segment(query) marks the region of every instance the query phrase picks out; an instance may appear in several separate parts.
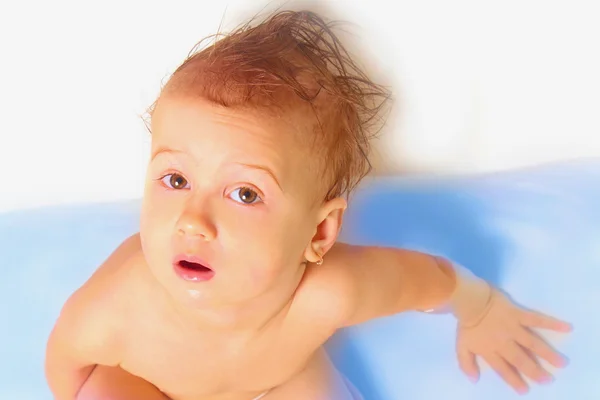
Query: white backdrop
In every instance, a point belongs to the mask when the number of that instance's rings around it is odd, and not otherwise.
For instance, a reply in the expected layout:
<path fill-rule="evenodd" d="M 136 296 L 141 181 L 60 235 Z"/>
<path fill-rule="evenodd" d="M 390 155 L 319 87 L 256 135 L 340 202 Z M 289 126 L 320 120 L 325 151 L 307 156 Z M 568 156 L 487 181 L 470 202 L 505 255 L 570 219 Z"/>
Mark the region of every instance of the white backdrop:
<path fill-rule="evenodd" d="M 337 18 L 347 19 L 359 26 L 352 29 L 364 54 L 363 59 L 375 75 L 395 84 L 398 109 L 378 147 L 384 163 L 377 163 L 381 172 L 407 171 L 430 173 L 478 173 L 503 170 L 568 159 L 600 156 L 600 43 L 600 15 L 596 1 L 471 0 L 439 1 L 340 0 L 316 2 Z M 196 42 L 217 30 L 225 9 L 225 2 L 204 0 L 154 1 L 131 0 L 94 2 L 69 0 L 25 1 L 0 4 L 0 169 L 3 179 L 0 189 L 0 211 L 51 204 L 136 198 L 141 195 L 149 138 L 140 116 L 158 92 L 162 81 L 176 68 Z M 229 1 L 224 23 L 225 29 L 235 27 L 242 17 L 262 9 L 266 1 Z"/>

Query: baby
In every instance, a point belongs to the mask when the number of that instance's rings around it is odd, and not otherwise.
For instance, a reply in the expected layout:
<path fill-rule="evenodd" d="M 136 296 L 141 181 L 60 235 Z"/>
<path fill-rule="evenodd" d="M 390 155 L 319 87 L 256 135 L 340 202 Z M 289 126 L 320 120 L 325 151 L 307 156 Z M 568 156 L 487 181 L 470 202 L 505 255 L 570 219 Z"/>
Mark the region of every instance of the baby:
<path fill-rule="evenodd" d="M 449 261 L 430 255 L 400 249 L 354 246 L 336 243 L 350 192 L 368 171 L 368 141 L 390 95 L 384 88 L 371 82 L 349 57 L 327 23 L 313 12 L 277 11 L 255 27 L 249 23 L 205 49 L 192 54 L 175 72 L 151 109 L 152 150 L 142 208 L 140 233 L 128 238 L 66 302 L 47 345 L 46 377 L 56 400 L 93 399 L 253 400 L 346 400 L 362 398 L 336 369 L 321 346 L 340 328 L 409 310 L 434 311 L 446 306 L 458 319 L 457 353 L 461 369 L 474 380 L 479 372 L 475 357 L 483 357 L 516 391 L 528 390 L 523 375 L 542 383 L 552 378 L 537 362 L 538 355 L 559 368 L 565 361 L 529 328 L 538 327 L 567 332 L 569 324 L 515 306 L 499 291 Z"/>

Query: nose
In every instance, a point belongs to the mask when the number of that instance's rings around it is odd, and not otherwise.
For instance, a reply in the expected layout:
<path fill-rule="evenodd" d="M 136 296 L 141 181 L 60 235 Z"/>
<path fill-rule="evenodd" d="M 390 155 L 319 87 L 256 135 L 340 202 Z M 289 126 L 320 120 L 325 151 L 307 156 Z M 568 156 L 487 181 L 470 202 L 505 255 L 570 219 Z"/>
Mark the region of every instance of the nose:
<path fill-rule="evenodd" d="M 177 234 L 191 238 L 199 238 L 208 241 L 215 239 L 217 233 L 216 231 L 216 227 L 210 216 L 208 211 L 199 207 L 187 207 L 181 215 L 177 223 Z"/>

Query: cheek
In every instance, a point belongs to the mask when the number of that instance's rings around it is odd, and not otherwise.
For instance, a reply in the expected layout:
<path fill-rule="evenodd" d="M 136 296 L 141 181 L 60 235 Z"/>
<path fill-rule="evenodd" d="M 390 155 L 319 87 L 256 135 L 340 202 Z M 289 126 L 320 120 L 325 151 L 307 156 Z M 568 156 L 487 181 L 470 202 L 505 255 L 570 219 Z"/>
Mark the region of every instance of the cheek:
<path fill-rule="evenodd" d="M 160 213 L 162 212 L 161 208 L 156 206 L 157 202 L 153 200 L 151 196 L 146 195 L 143 200 L 140 218 L 140 234 L 144 237 L 150 237 L 154 230 L 153 228 L 157 225 L 157 221 L 160 217 Z"/>
<path fill-rule="evenodd" d="M 153 259 L 156 258 L 156 252 L 158 248 L 155 244 L 160 240 L 156 236 L 158 230 L 155 228 L 156 224 L 154 220 L 154 215 L 148 208 L 142 207 L 142 211 L 140 219 L 140 235 L 142 250 L 147 261 L 152 262 Z"/>
<path fill-rule="evenodd" d="M 257 267 L 251 268 L 249 272 L 249 279 L 252 286 L 257 287 L 261 287 L 274 281 L 280 276 L 279 270 L 274 268 L 269 268 L 268 266 L 264 265 Z"/>
<path fill-rule="evenodd" d="M 140 218 L 140 235 L 143 241 L 149 244 L 159 241 L 163 242 L 173 233 L 173 222 L 176 217 L 175 212 L 178 204 L 174 204 L 173 199 L 169 199 L 165 194 L 160 192 L 160 189 L 156 189 L 146 190 L 142 204 Z"/>
<path fill-rule="evenodd" d="M 303 259 L 304 251 L 310 240 L 310 234 L 306 226 L 288 215 L 283 214 L 279 215 L 266 215 L 255 221 L 244 221 L 240 218 L 229 228 L 234 239 L 227 248 L 234 251 L 241 263 L 245 263 L 250 270 L 250 279 L 258 281 L 273 280 L 278 276 L 299 266 Z"/>

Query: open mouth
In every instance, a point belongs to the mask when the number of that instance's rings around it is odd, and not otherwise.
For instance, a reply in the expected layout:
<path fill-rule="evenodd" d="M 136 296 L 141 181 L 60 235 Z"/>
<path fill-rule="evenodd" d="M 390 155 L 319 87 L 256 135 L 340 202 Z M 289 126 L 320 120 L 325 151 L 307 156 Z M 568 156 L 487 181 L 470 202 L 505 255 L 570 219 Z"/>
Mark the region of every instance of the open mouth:
<path fill-rule="evenodd" d="M 182 260 L 178 263 L 181 268 L 193 271 L 203 272 L 207 272 L 212 271 L 211 269 L 199 263 L 183 260 Z"/>
<path fill-rule="evenodd" d="M 195 260 L 193 261 L 189 259 L 183 258 L 176 261 L 174 265 L 176 273 L 182 278 L 187 281 L 206 281 L 211 280 L 215 273 L 211 268 L 204 264 Z"/>

